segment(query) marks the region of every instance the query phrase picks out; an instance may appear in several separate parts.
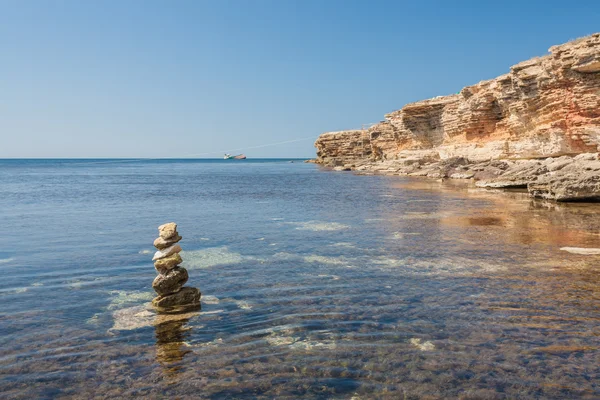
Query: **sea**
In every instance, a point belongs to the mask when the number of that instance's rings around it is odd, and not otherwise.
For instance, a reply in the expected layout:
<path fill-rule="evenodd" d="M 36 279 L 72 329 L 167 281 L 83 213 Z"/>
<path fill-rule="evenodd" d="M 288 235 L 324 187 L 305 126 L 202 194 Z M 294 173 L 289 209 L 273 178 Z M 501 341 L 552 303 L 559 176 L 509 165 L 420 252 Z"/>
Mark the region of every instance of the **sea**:
<path fill-rule="evenodd" d="M 600 399 L 600 208 L 598 204 L 563 204 L 530 199 L 526 193 L 482 190 L 467 182 L 335 172 L 301 160 L 279 159 L 218 160 L 0 159 L 0 397 L 4 399 L 115 399 L 120 398 L 235 399 L 299 398 L 316 399 Z M 150 306 L 156 273 L 152 261 L 158 225 L 176 221 L 181 237 L 183 265 L 189 272 L 188 284 L 202 291 L 201 309 L 161 315 Z"/>

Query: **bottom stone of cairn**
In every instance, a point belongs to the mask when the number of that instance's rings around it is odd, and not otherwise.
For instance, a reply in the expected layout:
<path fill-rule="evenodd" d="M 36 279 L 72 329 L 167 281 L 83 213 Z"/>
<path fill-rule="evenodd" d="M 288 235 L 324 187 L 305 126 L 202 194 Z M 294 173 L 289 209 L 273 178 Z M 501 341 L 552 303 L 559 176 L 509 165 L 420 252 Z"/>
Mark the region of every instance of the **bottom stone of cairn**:
<path fill-rule="evenodd" d="M 156 307 L 164 308 L 173 307 L 184 305 L 199 305 L 200 301 L 201 293 L 197 288 L 189 287 L 184 287 L 177 292 L 163 296 L 159 296 L 153 299 L 152 304 Z"/>

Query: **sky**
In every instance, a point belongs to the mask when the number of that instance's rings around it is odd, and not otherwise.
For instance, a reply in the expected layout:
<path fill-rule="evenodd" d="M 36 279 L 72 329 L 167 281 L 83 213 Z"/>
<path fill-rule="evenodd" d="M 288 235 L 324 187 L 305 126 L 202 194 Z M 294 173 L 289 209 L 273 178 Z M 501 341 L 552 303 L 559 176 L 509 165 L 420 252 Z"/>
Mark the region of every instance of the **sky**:
<path fill-rule="evenodd" d="M 120 157 L 143 158 L 220 157 L 224 151 L 244 153 L 249 157 L 315 157 L 314 140 L 322 132 L 361 128 L 362 124 L 381 121 L 384 115 L 414 101 L 458 92 L 462 87 L 509 72 L 510 65 L 547 53 L 548 47 L 600 31 L 600 1 L 579 0 L 570 2 L 549 0 L 492 1 L 264 0 L 171 1 L 161 0 L 74 0 L 0 0 L 0 158 L 75 158 Z"/>

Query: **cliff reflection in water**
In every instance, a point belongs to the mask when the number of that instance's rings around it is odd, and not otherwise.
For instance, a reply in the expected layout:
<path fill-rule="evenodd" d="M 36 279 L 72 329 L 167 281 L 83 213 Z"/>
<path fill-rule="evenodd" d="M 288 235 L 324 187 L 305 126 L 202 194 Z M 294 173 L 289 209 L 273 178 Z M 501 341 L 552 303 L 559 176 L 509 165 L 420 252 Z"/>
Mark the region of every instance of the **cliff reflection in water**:
<path fill-rule="evenodd" d="M 448 196 L 443 203 L 437 202 L 431 211 L 433 220 L 439 220 L 440 228 L 450 234 L 455 229 L 465 236 L 466 241 L 475 240 L 479 246 L 482 236 L 493 235 L 495 240 L 499 239 L 509 244 L 545 244 L 560 247 L 567 246 L 600 247 L 600 203 L 559 203 L 529 198 L 527 193 L 520 191 L 509 191 L 482 189 L 473 186 L 467 181 L 451 180 L 442 182 L 429 179 L 409 179 L 393 186 L 407 190 L 429 191 Z M 485 201 L 480 207 L 470 207 L 460 210 L 455 206 L 463 200 L 472 202 L 474 198 Z"/>

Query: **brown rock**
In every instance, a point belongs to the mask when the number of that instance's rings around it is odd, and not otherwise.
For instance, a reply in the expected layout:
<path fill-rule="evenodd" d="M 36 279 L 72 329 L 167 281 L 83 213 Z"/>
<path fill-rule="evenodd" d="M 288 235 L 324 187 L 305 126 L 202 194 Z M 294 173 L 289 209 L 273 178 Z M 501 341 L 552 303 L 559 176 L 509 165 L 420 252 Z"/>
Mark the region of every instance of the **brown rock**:
<path fill-rule="evenodd" d="M 541 176 L 549 172 L 543 162 L 535 160 L 528 160 L 526 161 L 520 161 L 508 169 L 504 170 L 491 166 L 487 167 L 484 171 L 476 173 L 475 178 L 479 180 L 475 185 L 479 187 L 498 188 L 526 188 L 529 183 L 537 180 Z"/>
<path fill-rule="evenodd" d="M 158 227 L 159 235 L 162 238 L 166 240 L 172 237 L 177 235 L 177 224 L 173 222 L 171 222 L 162 225 Z"/>
<path fill-rule="evenodd" d="M 598 153 L 583 153 L 575 157 L 564 156 L 557 158 L 548 158 L 544 160 L 521 160 L 509 166 L 505 171 L 501 171 L 495 176 L 487 176 L 482 178 L 479 172 L 475 175 L 476 179 L 482 179 L 475 184 L 480 187 L 497 188 L 526 188 L 532 197 L 561 201 L 595 201 L 600 199 L 600 162 Z"/>
<path fill-rule="evenodd" d="M 161 237 L 155 239 L 154 243 L 153 243 L 156 248 L 160 250 L 164 249 L 178 242 L 183 238 L 177 234 L 169 239 L 165 239 Z"/>
<path fill-rule="evenodd" d="M 176 267 L 172 269 L 165 272 L 167 273 L 157 275 L 153 282 L 152 286 L 157 293 L 157 294 L 162 296 L 173 293 L 179 291 L 182 287 L 188 280 L 188 274 L 186 269 L 182 267 Z"/>
<path fill-rule="evenodd" d="M 600 171 L 578 171 L 578 172 L 549 176 L 529 184 L 528 189 L 530 196 L 540 198 L 558 201 L 596 201 L 600 200 Z"/>
<path fill-rule="evenodd" d="M 317 148 L 317 158 L 316 162 L 322 164 L 332 166 L 343 166 L 347 161 L 362 160 L 367 160 L 371 159 L 372 150 L 367 130 L 353 130 L 351 131 L 331 132 L 321 135 L 315 144 Z M 364 140 L 364 146 L 362 145 Z"/>
<path fill-rule="evenodd" d="M 168 270 L 172 269 L 184 261 L 182 260 L 181 256 L 177 253 L 176 253 L 172 255 L 155 261 L 154 265 L 157 270 L 162 273 L 161 270 Z"/>
<path fill-rule="evenodd" d="M 180 306 L 195 305 L 200 303 L 201 293 L 197 288 L 189 287 L 183 287 L 182 289 L 175 293 L 164 296 L 159 296 L 153 299 L 152 304 L 156 307 L 162 308 L 166 308 Z"/>

